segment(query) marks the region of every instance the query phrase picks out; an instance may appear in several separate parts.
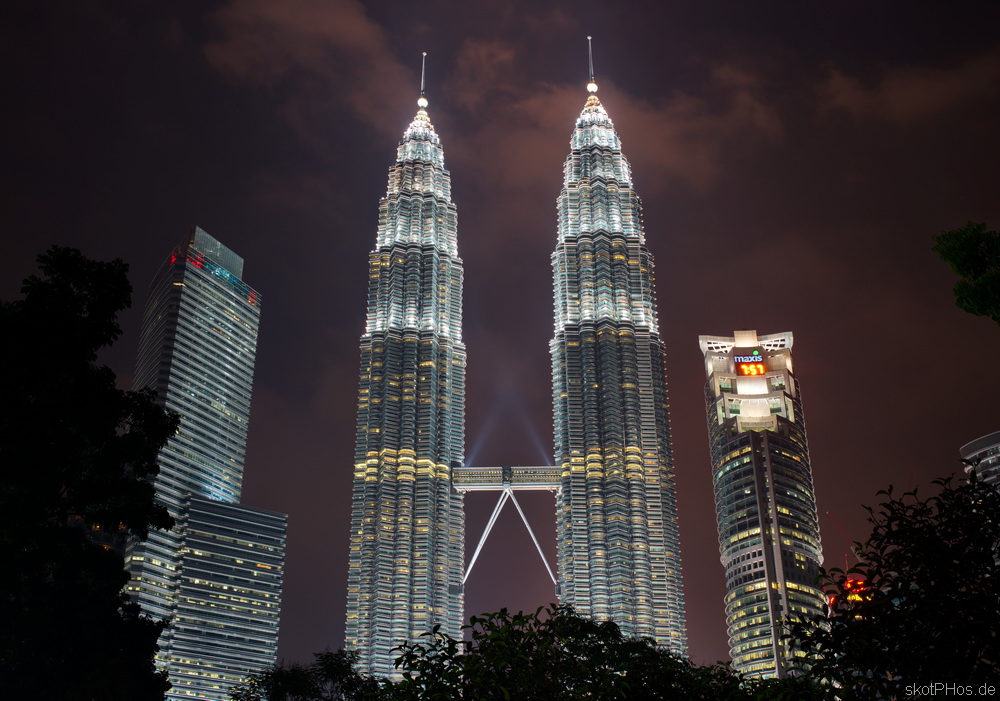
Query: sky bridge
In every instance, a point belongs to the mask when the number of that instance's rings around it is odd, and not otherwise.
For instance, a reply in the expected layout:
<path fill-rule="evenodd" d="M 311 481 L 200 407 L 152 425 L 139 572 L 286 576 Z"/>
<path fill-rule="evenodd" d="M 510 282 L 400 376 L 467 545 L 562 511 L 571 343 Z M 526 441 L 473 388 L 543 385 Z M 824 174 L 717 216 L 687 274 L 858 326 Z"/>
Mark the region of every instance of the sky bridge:
<path fill-rule="evenodd" d="M 462 584 L 466 582 L 499 515 L 508 500 L 513 502 L 535 546 L 558 593 L 558 581 L 542 550 L 538 540 L 514 494 L 515 491 L 556 491 L 560 488 L 561 470 L 558 466 L 517 466 L 471 467 L 464 466 L 452 468 L 452 484 L 458 493 L 492 491 L 496 491 L 501 493 L 463 577 Z"/>

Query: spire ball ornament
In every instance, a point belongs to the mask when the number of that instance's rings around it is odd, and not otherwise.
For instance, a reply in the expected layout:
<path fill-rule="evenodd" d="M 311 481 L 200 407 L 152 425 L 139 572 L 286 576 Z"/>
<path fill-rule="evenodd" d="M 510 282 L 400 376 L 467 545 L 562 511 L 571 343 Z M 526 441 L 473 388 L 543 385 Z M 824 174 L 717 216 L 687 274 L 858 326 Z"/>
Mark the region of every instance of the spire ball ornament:
<path fill-rule="evenodd" d="M 598 91 L 598 87 L 596 83 L 594 82 L 589 82 L 587 85 L 587 89 L 589 93 L 595 93 Z"/>
<path fill-rule="evenodd" d="M 420 109 L 424 109 L 429 105 L 428 100 L 424 97 L 420 97 L 417 101 L 418 107 L 422 108 Z M 595 88 L 596 90 L 596 85 Z"/>

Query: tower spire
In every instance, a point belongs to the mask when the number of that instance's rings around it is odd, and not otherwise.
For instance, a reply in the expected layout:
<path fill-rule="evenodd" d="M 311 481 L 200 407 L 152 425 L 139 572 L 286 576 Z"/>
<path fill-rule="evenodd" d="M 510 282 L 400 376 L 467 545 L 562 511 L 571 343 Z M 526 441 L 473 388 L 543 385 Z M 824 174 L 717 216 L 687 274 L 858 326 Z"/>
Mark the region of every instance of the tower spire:
<path fill-rule="evenodd" d="M 428 102 L 425 96 L 425 73 L 427 52 L 422 52 L 421 78 L 420 85 L 420 94 L 418 100 L 418 105 L 421 109 L 425 109 L 428 105 Z"/>
<path fill-rule="evenodd" d="M 593 93 L 597 92 L 598 87 L 595 81 L 593 63 L 592 37 L 587 35 L 588 45 L 589 73 L 589 82 L 587 86 L 588 92 Z"/>

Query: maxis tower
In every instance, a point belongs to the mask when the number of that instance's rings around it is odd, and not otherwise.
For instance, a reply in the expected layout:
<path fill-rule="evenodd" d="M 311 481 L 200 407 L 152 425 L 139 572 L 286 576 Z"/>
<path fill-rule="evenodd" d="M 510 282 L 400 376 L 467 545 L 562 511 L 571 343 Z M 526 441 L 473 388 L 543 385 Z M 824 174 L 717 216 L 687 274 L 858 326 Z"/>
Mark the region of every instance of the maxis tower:
<path fill-rule="evenodd" d="M 562 472 L 557 498 L 558 561 L 560 601 L 574 606 L 580 614 L 615 621 L 626 635 L 651 637 L 681 655 L 687 651 L 675 489 L 669 428 L 664 350 L 659 334 L 655 302 L 652 257 L 647 248 L 641 220 L 641 206 L 616 129 L 597 96 L 591 70 L 590 93 L 571 137 L 571 150 L 565 162 L 563 186 L 557 201 L 558 241 L 553 255 L 555 331 L 550 346 L 553 377 L 555 460 Z"/>
<path fill-rule="evenodd" d="M 461 496 L 452 489 L 452 469 L 464 460 L 464 430 L 466 350 L 462 340 L 462 301 L 463 265 L 457 250 L 457 216 L 440 140 L 426 112 L 427 100 L 421 96 L 418 111 L 399 143 L 396 162 L 389 170 L 387 193 L 380 203 L 377 238 L 369 259 L 368 317 L 362 341 L 349 563 L 346 647 L 359 652 L 362 672 L 386 675 L 394 673 L 395 646 L 418 637 L 439 623 L 442 631 L 459 638 L 463 614 L 464 522 Z"/>
<path fill-rule="evenodd" d="M 705 360 L 707 413 L 721 558 L 726 573 L 726 615 L 733 666 L 739 672 L 762 677 L 784 677 L 794 665 L 793 654 L 782 639 L 785 618 L 823 614 L 825 598 L 816 581 L 823 560 L 817 512 L 799 384 L 793 372 L 791 333 L 759 335 L 754 330 L 741 330 L 731 337 L 699 336 L 699 343 Z"/>

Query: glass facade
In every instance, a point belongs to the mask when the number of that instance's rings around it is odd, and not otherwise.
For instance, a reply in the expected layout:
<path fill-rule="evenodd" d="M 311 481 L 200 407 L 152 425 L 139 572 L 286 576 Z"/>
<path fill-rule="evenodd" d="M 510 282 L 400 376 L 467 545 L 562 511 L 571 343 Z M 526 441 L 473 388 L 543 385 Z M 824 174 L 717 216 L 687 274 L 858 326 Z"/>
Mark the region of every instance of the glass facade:
<path fill-rule="evenodd" d="M 571 150 L 565 162 L 563 186 L 557 201 L 558 239 L 553 257 L 555 329 L 550 346 L 553 380 L 555 462 L 562 472 L 557 498 L 557 533 L 560 600 L 585 615 L 616 622 L 627 635 L 651 637 L 679 654 L 687 652 L 675 488 L 669 426 L 664 353 L 657 322 L 652 261 L 642 228 L 640 199 L 633 188 L 629 163 L 623 154 L 619 137 L 591 82 L 589 96 L 571 137 Z"/>
<path fill-rule="evenodd" d="M 346 645 L 360 654 L 359 668 L 366 673 L 393 675 L 396 645 L 415 639 L 439 623 L 442 631 L 459 638 L 463 615 L 464 519 L 461 498 L 452 487 L 452 469 L 464 461 L 464 433 L 466 350 L 461 337 L 463 266 L 457 250 L 457 211 L 451 199 L 450 173 L 445 169 L 442 146 L 425 109 L 427 100 L 420 98 L 418 112 L 399 143 L 396 162 L 389 170 L 387 194 L 380 202 L 377 240 L 369 258 L 369 287 L 366 329 L 360 341 L 361 358 L 349 561 Z"/>
<path fill-rule="evenodd" d="M 782 620 L 789 616 L 823 613 L 824 597 L 817 585 L 818 570 L 823 560 L 809 455 L 798 382 L 793 374 L 791 348 L 794 340 L 791 333 L 758 336 L 755 331 L 736 331 L 734 337 L 700 336 L 699 343 L 705 358 L 708 423 L 721 556 L 726 576 L 726 615 L 733 667 L 738 671 L 760 677 L 785 677 L 791 661 L 782 639 Z"/>
<path fill-rule="evenodd" d="M 275 524 L 260 516 L 263 512 L 238 506 L 242 484 L 260 309 L 260 295 L 241 280 L 244 260 L 197 227 L 168 257 L 152 282 L 144 314 L 134 386 L 155 388 L 160 404 L 182 415 L 179 431 L 159 454 L 160 471 L 154 481 L 158 501 L 166 506 L 178 524 L 170 532 L 152 531 L 147 541 L 128 546 L 127 561 L 132 577 L 128 590 L 150 616 L 173 619 L 160 638 L 159 664 L 169 671 L 174 686 L 167 698 L 191 698 L 195 687 L 200 698 L 228 698 L 228 686 L 249 672 L 274 664 L 284 549 L 284 520 L 276 537 Z M 265 653 L 247 655 L 226 668 L 217 651 L 226 646 L 254 649 L 257 633 L 248 638 L 244 624 L 235 624 L 243 615 L 254 618 L 253 607 L 235 597 L 229 604 L 232 615 L 221 615 L 220 598 L 191 609 L 183 607 L 200 596 L 191 571 L 195 558 L 190 543 L 211 528 L 225 529 L 227 520 L 242 511 L 247 533 L 245 543 L 232 546 L 241 554 L 228 556 L 254 568 L 261 550 L 251 543 L 268 541 L 274 549 L 259 563 L 268 567 L 274 589 L 258 624 L 271 636 Z M 210 501 L 230 506 L 223 520 L 211 526 L 214 511 L 205 505 Z M 219 575 L 218 587 L 230 587 L 231 573 Z M 264 529 L 253 536 L 254 523 Z M 216 553 L 210 548 L 199 548 L 197 552 Z"/>
<path fill-rule="evenodd" d="M 275 664 L 283 578 L 283 563 L 287 515 L 190 496 L 177 527 L 183 538 L 179 556 L 177 598 L 172 622 L 169 667 L 173 688 L 170 693 L 172 697 L 229 700 L 228 687 L 242 682 L 249 672 L 261 670 Z"/>

